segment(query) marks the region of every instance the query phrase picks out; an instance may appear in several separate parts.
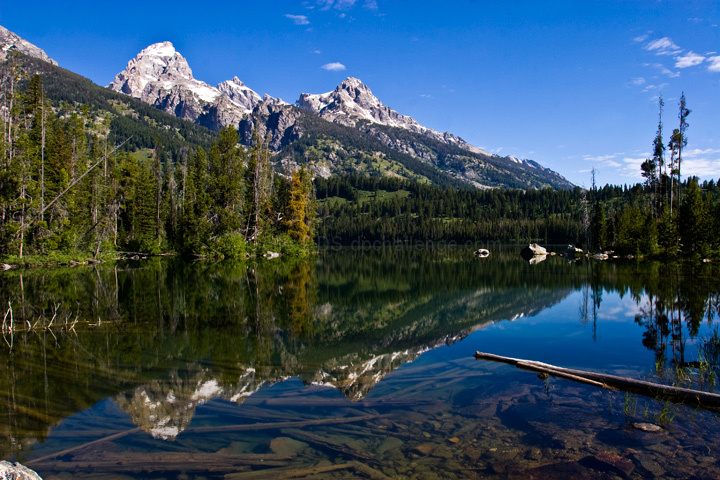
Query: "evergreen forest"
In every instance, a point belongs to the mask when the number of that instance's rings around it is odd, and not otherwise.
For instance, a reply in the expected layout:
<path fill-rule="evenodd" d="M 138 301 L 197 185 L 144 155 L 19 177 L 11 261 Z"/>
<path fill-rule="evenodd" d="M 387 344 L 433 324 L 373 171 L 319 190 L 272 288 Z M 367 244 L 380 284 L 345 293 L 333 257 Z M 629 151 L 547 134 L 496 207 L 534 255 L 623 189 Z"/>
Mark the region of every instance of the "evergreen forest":
<path fill-rule="evenodd" d="M 223 128 L 218 134 L 207 131 L 210 142 L 192 142 L 187 139 L 202 132 L 191 127 L 185 132 L 177 130 L 169 135 L 156 134 L 148 146 L 147 129 L 137 122 L 113 124 L 121 115 L 112 115 L 83 103 L 49 102 L 40 74 L 28 78 L 11 64 L 6 64 L 10 80 L 4 93 L 6 109 L 1 137 L 2 165 L 0 172 L 0 255 L 20 262 L 29 254 L 51 255 L 63 254 L 98 257 L 101 252 L 116 251 L 236 257 L 272 249 L 282 252 L 301 252 L 313 242 L 311 230 L 314 217 L 313 190 L 309 171 L 302 167 L 285 177 L 274 175 L 267 142 L 255 133 L 248 148 L 242 146 L 237 131 L 232 127 Z M 145 118 L 145 127 L 154 122 Z"/>

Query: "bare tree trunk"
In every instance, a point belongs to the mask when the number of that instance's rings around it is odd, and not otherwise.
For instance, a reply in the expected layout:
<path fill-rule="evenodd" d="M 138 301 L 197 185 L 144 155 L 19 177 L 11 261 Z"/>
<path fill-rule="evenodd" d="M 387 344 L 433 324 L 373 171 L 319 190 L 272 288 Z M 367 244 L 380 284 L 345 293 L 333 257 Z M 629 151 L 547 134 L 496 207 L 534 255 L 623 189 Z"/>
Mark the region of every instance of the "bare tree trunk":
<path fill-rule="evenodd" d="M 44 172 L 44 164 L 45 142 L 45 127 L 44 104 L 44 89 L 43 87 L 41 97 L 41 213 L 41 221 L 44 221 L 44 197 L 45 193 Z"/>

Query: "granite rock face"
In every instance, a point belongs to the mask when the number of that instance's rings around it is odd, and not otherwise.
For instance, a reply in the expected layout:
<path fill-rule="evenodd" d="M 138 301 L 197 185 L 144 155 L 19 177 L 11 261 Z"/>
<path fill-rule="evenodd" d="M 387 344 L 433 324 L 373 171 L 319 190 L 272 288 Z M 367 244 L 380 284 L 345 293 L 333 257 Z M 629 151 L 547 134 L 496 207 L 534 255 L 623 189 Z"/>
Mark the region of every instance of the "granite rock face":
<path fill-rule="evenodd" d="M 217 88 L 194 78 L 192 71 L 186 59 L 178 52 L 170 42 L 161 42 L 149 46 L 128 62 L 126 69 L 116 75 L 109 88 L 139 99 L 168 113 L 215 130 L 227 125 L 236 125 L 264 99 L 236 77 L 220 84 Z M 266 101 L 280 104 L 281 100 L 268 97 Z"/>
<path fill-rule="evenodd" d="M 0 462 L 0 480 L 43 480 L 35 471 L 24 466 L 17 462 L 13 464 L 13 463 L 4 460 Z"/>
<path fill-rule="evenodd" d="M 58 65 L 57 62 L 49 57 L 44 50 L 23 39 L 14 33 L 1 26 L 0 27 L 0 61 L 3 61 L 10 50 L 14 49 L 26 55 L 40 59 L 54 65 Z"/>

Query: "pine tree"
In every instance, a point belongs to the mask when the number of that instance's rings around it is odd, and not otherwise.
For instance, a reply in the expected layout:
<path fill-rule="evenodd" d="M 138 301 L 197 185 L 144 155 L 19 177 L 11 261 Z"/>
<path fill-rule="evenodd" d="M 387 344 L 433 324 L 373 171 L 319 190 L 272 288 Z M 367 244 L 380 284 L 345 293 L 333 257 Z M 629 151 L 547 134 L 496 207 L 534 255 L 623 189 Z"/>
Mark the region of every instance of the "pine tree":
<path fill-rule="evenodd" d="M 709 220 L 704 201 L 696 178 L 691 178 L 688 183 L 688 187 L 680 209 L 679 228 L 683 253 L 691 255 L 704 255 L 708 253 L 708 232 Z"/>
<path fill-rule="evenodd" d="M 604 208 L 596 202 L 594 209 L 594 215 L 592 225 L 592 239 L 593 243 L 592 247 L 594 251 L 602 250 L 608 246 L 607 235 L 607 220 Z"/>
<path fill-rule="evenodd" d="M 209 216 L 210 212 L 209 180 L 207 155 L 203 149 L 199 147 L 188 159 L 186 178 L 184 187 L 185 191 L 180 222 L 180 237 L 179 246 L 182 253 L 189 254 L 198 254 L 202 252 L 206 241 L 210 233 L 211 225 Z"/>
<path fill-rule="evenodd" d="M 257 243 L 258 237 L 265 225 L 269 221 L 269 217 L 273 171 L 270 162 L 270 154 L 267 139 L 263 140 L 256 129 L 253 133 L 253 140 L 249 155 L 245 181 L 246 185 L 245 206 L 244 210 L 245 216 L 245 239 Z"/>
<path fill-rule="evenodd" d="M 306 184 L 303 183 L 305 173 L 303 172 L 304 168 L 293 171 L 290 182 L 287 207 L 284 216 L 284 224 L 290 237 L 297 242 L 303 244 L 309 240 L 310 227 L 307 223 L 307 215 L 308 197 L 306 189 Z"/>
<path fill-rule="evenodd" d="M 679 133 L 679 137 L 677 141 L 677 168 L 678 190 L 678 203 L 681 203 L 681 173 L 682 151 L 688 145 L 688 140 L 685 132 L 689 126 L 687 122 L 687 118 L 691 111 L 687 108 L 685 96 L 683 91 L 680 99 L 679 106 L 680 107 L 679 116 L 680 123 L 678 131 Z"/>
<path fill-rule="evenodd" d="M 238 134 L 234 127 L 229 125 L 221 129 L 217 141 L 212 145 L 209 157 L 209 167 L 213 181 L 212 188 L 214 223 L 214 235 L 219 236 L 233 232 L 239 232 L 241 225 L 241 210 L 242 206 L 244 153 L 238 144 Z"/>

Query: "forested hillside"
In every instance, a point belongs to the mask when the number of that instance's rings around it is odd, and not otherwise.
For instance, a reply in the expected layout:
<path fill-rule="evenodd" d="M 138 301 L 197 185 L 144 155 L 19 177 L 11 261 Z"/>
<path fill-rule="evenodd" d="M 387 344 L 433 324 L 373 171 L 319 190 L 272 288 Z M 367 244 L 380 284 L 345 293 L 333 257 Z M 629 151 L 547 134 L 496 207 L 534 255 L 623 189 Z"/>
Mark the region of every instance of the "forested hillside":
<path fill-rule="evenodd" d="M 699 184 L 695 178 L 682 183 L 682 189 L 686 191 L 679 213 L 663 222 L 652 215 L 649 202 L 651 193 L 644 185 L 626 186 L 607 186 L 589 189 L 557 190 L 548 188 L 539 190 L 492 189 L 486 190 L 443 188 L 399 179 L 348 176 L 315 180 L 319 207 L 319 222 L 318 233 L 322 245 L 411 245 L 438 242 L 468 243 L 493 241 L 519 243 L 536 242 L 555 244 L 573 244 L 596 251 L 611 249 L 627 254 L 676 254 L 683 250 L 707 256 L 717 255 L 720 248 L 720 237 L 713 233 L 720 231 L 720 186 L 712 181 Z"/>

